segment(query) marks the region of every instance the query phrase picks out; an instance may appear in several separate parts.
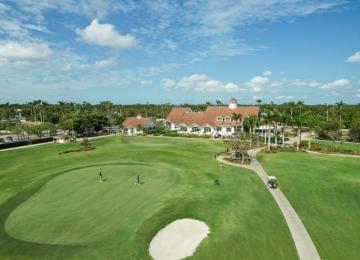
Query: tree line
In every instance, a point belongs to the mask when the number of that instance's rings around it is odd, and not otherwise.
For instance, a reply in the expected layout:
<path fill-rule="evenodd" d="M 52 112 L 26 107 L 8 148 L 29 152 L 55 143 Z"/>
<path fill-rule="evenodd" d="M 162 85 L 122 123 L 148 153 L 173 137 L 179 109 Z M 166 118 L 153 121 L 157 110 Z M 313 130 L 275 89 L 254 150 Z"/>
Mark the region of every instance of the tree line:
<path fill-rule="evenodd" d="M 172 108 L 176 106 L 170 103 L 160 104 L 133 104 L 129 105 L 115 104 L 109 101 L 101 102 L 97 104 L 92 104 L 87 102 L 77 103 L 60 101 L 54 104 L 41 100 L 36 100 L 24 104 L 8 103 L 0 104 L 0 130 L 13 130 L 18 126 L 17 122 L 23 117 L 37 125 L 33 131 L 38 132 L 43 129 L 58 128 L 66 130 L 73 130 L 79 132 L 83 132 L 88 129 L 99 130 L 104 126 L 119 125 L 129 116 L 135 116 L 140 113 L 143 116 L 157 118 L 165 118 Z M 261 100 L 257 100 L 256 105 L 260 106 L 262 115 L 261 123 L 270 124 L 275 128 L 286 125 L 295 127 L 300 130 L 305 127 L 310 129 L 320 137 L 328 139 L 340 138 L 344 136 L 342 128 L 348 131 L 347 135 L 351 141 L 360 141 L 360 104 L 354 105 L 346 104 L 341 101 L 335 104 L 308 105 L 301 101 L 295 102 L 289 102 L 281 104 L 265 103 Z M 205 109 L 210 105 L 225 105 L 218 100 L 215 103 L 207 102 L 203 104 L 181 104 L 177 106 L 190 107 L 194 111 L 200 111 Z M 254 128 L 259 122 L 255 124 L 254 119 L 246 119 L 246 127 Z"/>

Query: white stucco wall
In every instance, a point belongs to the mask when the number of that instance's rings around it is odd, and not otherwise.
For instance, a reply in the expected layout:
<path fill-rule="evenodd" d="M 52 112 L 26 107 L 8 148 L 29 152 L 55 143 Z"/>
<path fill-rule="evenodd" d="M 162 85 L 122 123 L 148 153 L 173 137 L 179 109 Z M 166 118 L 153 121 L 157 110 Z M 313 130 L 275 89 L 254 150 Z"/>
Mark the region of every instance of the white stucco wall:
<path fill-rule="evenodd" d="M 197 132 L 193 132 L 192 129 L 193 126 L 177 125 L 171 123 L 170 130 L 175 130 L 179 132 L 177 133 L 184 134 L 192 134 L 205 135 L 209 135 L 214 136 L 215 134 L 219 134 L 222 136 L 227 136 L 232 135 L 236 132 L 234 126 L 227 126 L 229 127 L 223 126 L 219 127 L 205 126 L 198 127 L 199 129 L 199 131 Z M 205 128 L 207 127 L 209 127 L 211 128 L 211 132 L 205 132 Z M 182 127 L 186 127 L 186 131 L 182 131 L 181 128 Z M 229 128 L 232 130 L 229 132 L 227 132 L 227 128 Z M 218 132 L 218 128 L 220 128 L 219 130 Z"/>

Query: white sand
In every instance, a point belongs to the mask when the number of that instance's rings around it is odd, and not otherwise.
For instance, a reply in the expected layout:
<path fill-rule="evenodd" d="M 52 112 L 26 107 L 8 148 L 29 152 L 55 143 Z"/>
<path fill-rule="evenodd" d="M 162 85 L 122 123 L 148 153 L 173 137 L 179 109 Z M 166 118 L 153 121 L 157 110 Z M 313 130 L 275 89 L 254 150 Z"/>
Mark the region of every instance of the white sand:
<path fill-rule="evenodd" d="M 149 251 L 151 256 L 156 260 L 178 260 L 187 257 L 191 256 L 195 251 L 197 247 L 204 238 L 206 238 L 209 232 L 209 227 L 203 222 L 197 220 L 191 219 L 181 219 L 173 222 L 168 225 L 157 233 L 150 243 Z"/>

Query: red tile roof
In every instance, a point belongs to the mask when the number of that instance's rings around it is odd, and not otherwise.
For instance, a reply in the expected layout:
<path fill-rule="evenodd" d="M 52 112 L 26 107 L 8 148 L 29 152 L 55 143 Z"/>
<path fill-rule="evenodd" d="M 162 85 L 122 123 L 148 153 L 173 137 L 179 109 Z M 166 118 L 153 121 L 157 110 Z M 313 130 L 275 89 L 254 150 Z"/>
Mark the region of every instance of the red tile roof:
<path fill-rule="evenodd" d="M 122 124 L 124 128 L 135 127 L 144 127 L 149 123 L 151 119 L 150 118 L 142 117 L 128 117 Z"/>
<path fill-rule="evenodd" d="M 233 109 L 232 109 L 227 106 L 208 106 L 206 110 L 201 112 L 193 112 L 188 108 L 183 108 L 181 107 L 177 108 L 173 108 L 168 115 L 166 120 L 176 124 L 185 124 L 189 126 L 193 124 L 196 124 L 200 126 L 206 125 L 215 126 L 240 126 L 243 122 L 246 117 L 251 114 L 257 116 L 258 116 L 260 111 L 258 106 L 239 106 Z M 234 114 L 241 114 L 241 122 L 236 122 L 216 121 L 217 117 L 233 117 Z"/>

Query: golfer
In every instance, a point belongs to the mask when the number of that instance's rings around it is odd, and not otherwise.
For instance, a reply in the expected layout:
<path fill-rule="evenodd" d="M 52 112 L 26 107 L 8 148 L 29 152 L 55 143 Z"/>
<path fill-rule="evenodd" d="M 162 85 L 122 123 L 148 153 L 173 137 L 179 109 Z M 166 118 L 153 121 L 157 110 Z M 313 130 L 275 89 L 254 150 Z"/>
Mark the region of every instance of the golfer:
<path fill-rule="evenodd" d="M 102 172 L 100 170 L 99 174 L 100 182 L 101 184 L 103 182 L 102 177 Z"/>
<path fill-rule="evenodd" d="M 136 185 L 139 184 L 140 184 L 140 178 L 139 174 L 136 178 Z"/>

